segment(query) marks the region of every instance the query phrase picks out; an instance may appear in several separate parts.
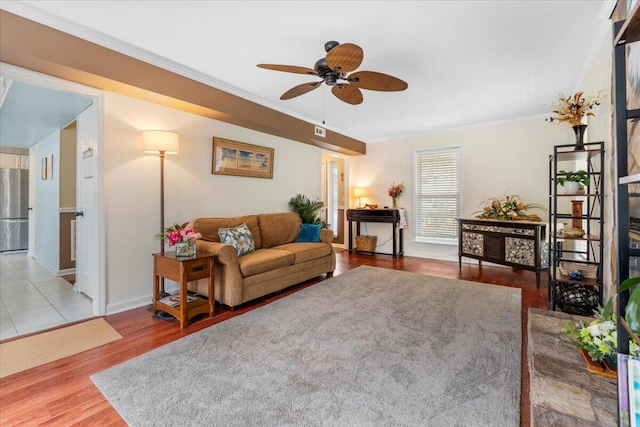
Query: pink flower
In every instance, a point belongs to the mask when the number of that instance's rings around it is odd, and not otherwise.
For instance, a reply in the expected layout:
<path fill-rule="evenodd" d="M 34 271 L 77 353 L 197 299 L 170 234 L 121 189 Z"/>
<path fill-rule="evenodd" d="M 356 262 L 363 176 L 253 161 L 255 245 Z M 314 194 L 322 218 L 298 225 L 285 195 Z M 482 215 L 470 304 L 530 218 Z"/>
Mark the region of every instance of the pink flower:
<path fill-rule="evenodd" d="M 167 236 L 167 239 L 170 246 L 174 246 L 177 243 L 181 242 L 182 240 L 180 232 L 176 231 L 170 231 Z"/>
<path fill-rule="evenodd" d="M 388 192 L 389 196 L 393 198 L 398 198 L 403 193 L 404 189 L 404 184 L 403 182 L 399 184 L 396 185 L 395 182 L 389 187 Z"/>

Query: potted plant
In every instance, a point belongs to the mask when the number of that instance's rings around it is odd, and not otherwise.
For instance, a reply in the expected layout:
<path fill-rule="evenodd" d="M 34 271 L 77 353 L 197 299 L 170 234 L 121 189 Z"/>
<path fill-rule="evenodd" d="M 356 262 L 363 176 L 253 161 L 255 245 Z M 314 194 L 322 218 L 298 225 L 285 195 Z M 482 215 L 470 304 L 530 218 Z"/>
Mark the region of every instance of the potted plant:
<path fill-rule="evenodd" d="M 324 204 L 322 201 L 313 201 L 301 194 L 297 194 L 296 196 L 291 198 L 288 203 L 289 210 L 292 212 L 298 213 L 303 223 L 308 224 L 319 224 L 323 228 L 329 228 L 329 223 L 320 217 L 318 212 L 323 208 Z"/>
<path fill-rule="evenodd" d="M 565 188 L 565 194 L 578 194 L 580 184 L 585 185 L 583 186 L 588 187 L 590 183 L 590 179 L 588 174 L 585 170 L 572 171 L 560 170 L 558 175 L 557 182 L 559 184 Z"/>
<path fill-rule="evenodd" d="M 604 307 L 600 307 L 594 314 L 595 320 L 588 323 L 584 321 L 574 322 L 570 321 L 565 328 L 561 329 L 561 332 L 570 334 L 570 339 L 584 356 L 589 358 L 594 361 L 602 362 L 606 361 L 609 366 L 615 369 L 617 362 L 617 326 L 618 328 L 617 316 L 613 309 L 613 304 L 616 297 L 612 297 Z M 636 356 L 640 355 L 640 346 L 635 341 L 630 341 L 630 354 Z"/>

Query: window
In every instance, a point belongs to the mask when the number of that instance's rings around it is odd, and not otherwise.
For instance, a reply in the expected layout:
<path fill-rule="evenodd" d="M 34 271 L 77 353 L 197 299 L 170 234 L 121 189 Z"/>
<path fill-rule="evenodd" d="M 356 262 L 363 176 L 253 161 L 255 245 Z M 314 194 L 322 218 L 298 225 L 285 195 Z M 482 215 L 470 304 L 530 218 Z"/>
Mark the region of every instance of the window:
<path fill-rule="evenodd" d="M 458 220 L 461 210 L 460 189 L 461 185 L 460 168 L 460 147 L 443 149 L 416 151 L 415 156 L 415 187 L 416 191 L 415 232 L 415 239 L 419 242 L 457 243 L 458 235 Z"/>

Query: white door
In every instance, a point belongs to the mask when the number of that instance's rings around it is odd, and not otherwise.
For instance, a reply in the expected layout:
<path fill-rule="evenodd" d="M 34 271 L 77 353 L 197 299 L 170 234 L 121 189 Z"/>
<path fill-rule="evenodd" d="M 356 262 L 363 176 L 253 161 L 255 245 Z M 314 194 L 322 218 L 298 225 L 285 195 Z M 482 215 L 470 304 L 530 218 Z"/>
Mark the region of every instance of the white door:
<path fill-rule="evenodd" d="M 338 234 L 338 195 L 339 193 L 338 188 L 339 182 L 338 171 L 338 160 L 331 160 L 327 162 L 327 168 L 326 199 L 325 204 L 327 211 L 326 221 L 330 224 L 330 228 L 336 237 Z"/>
<path fill-rule="evenodd" d="M 99 265 L 99 216 L 97 199 L 98 193 L 98 177 L 96 172 L 97 168 L 98 109 L 94 103 L 80 114 L 77 119 L 77 167 L 76 222 L 76 279 L 75 290 L 83 293 L 94 300 L 94 315 L 97 309 L 96 298 L 99 294 Z"/>
<path fill-rule="evenodd" d="M 37 160 L 37 146 L 30 147 L 29 162 L 29 196 L 28 219 L 28 256 L 36 259 L 36 193 L 37 171 L 36 158 Z"/>

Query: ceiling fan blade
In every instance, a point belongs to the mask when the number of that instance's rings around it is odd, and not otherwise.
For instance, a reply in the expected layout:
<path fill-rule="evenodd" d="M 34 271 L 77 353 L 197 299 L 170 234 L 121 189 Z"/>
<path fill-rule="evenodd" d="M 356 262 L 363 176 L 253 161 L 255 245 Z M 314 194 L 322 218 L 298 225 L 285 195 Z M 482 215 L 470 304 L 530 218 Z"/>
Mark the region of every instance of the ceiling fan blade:
<path fill-rule="evenodd" d="M 356 45 L 349 43 L 344 43 L 333 48 L 326 54 L 326 64 L 334 71 L 338 71 L 345 73 L 355 70 L 362 63 L 363 57 L 363 49 Z"/>
<path fill-rule="evenodd" d="M 337 84 L 332 87 L 332 92 L 336 97 L 345 102 L 352 105 L 357 105 L 363 103 L 363 96 L 361 91 L 356 87 L 350 84 Z"/>
<path fill-rule="evenodd" d="M 305 83 L 294 87 L 290 89 L 286 92 L 279 98 L 282 100 L 287 100 L 302 95 L 315 89 L 321 85 L 323 81 L 317 82 Z"/>
<path fill-rule="evenodd" d="M 407 89 L 408 84 L 402 80 L 392 76 L 378 72 L 366 71 L 361 71 L 349 75 L 348 80 L 351 84 L 363 89 L 379 91 L 401 91 Z"/>
<path fill-rule="evenodd" d="M 305 67 L 285 65 L 273 64 L 257 64 L 257 68 L 258 67 L 271 70 L 287 72 L 299 74 L 318 75 L 316 71 L 310 68 Z"/>

